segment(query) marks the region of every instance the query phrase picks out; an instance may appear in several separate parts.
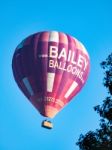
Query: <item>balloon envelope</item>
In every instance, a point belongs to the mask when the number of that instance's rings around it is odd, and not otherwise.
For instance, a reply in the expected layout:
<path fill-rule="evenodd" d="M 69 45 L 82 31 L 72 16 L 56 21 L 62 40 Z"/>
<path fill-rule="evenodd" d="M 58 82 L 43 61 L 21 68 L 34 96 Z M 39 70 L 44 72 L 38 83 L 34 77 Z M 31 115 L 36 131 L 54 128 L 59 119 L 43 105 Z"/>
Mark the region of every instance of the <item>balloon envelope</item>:
<path fill-rule="evenodd" d="M 89 71 L 90 65 L 89 56 L 84 46 L 75 38 L 67 34 L 61 32 L 51 31 L 45 31 L 43 32 L 39 32 L 28 37 L 19 44 L 16 49 L 13 56 L 12 65 L 14 77 L 20 89 L 41 114 L 46 117 L 52 118 L 79 92 L 84 85 L 87 79 Z"/>

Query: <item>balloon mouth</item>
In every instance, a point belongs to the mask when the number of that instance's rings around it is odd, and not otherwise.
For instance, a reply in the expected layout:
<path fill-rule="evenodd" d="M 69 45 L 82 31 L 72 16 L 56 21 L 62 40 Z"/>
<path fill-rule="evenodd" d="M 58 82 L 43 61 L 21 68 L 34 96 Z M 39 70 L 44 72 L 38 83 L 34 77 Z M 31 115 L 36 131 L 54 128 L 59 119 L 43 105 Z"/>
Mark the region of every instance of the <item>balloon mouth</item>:
<path fill-rule="evenodd" d="M 56 114 L 57 114 L 59 110 L 58 110 L 55 108 L 51 106 L 46 106 L 44 110 L 45 111 L 43 111 L 39 113 L 45 117 L 52 118 L 54 118 Z"/>

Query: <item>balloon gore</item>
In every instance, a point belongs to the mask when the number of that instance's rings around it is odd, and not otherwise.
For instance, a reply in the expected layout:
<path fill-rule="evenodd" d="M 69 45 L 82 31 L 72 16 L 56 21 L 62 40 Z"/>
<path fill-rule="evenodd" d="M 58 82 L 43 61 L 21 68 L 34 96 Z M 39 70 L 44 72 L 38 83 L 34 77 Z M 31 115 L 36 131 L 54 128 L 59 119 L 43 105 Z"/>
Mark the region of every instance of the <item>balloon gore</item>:
<path fill-rule="evenodd" d="M 19 87 L 24 94 L 29 100 L 43 116 L 47 117 L 52 118 L 77 94 L 81 89 L 84 85 L 87 79 L 90 67 L 90 63 L 89 56 L 85 48 L 80 41 L 67 34 L 61 32 L 53 31 L 45 31 L 43 32 L 39 32 L 28 37 L 21 42 L 17 47 L 15 51 L 13 56 L 12 65 L 14 77 Z"/>

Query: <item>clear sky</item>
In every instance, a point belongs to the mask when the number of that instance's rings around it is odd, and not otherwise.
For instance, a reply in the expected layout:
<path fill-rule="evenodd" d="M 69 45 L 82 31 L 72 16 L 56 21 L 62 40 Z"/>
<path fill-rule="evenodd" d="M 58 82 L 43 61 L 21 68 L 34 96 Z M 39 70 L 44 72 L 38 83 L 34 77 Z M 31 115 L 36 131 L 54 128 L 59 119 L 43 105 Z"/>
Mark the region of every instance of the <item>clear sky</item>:
<path fill-rule="evenodd" d="M 81 133 L 85 134 L 88 130 L 94 130 L 99 127 L 99 119 L 98 115 L 94 112 L 93 107 L 98 104 L 100 104 L 107 94 L 105 89 L 102 85 L 103 75 L 103 71 L 100 67 L 100 62 L 105 59 L 112 50 L 112 0 L 96 0 L 92 1 L 88 0 L 55 0 L 57 1 L 50 0 L 46 0 L 41 1 L 37 0 L 0 0 L 0 150 L 52 150 L 77 150 L 79 149 L 75 144 Z M 11 62 L 15 47 L 19 44 L 21 40 L 31 34 L 43 30 L 55 30 L 65 32 L 77 38 L 84 44 L 87 49 L 90 56 L 91 62 L 91 69 L 88 81 L 81 92 L 66 107 L 53 119 L 54 127 L 52 130 L 48 130 L 41 128 L 40 124 L 43 118 L 23 95 L 17 86 L 14 80 L 12 73 Z"/>

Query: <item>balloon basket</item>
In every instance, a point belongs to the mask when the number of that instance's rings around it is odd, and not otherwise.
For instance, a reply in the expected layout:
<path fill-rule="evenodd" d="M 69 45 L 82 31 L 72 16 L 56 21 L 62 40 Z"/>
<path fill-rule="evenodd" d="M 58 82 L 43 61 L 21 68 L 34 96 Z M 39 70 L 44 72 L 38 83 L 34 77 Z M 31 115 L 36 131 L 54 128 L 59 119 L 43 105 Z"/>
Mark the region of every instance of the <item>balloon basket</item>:
<path fill-rule="evenodd" d="M 41 126 L 44 128 L 48 129 L 52 129 L 53 127 L 53 125 L 51 121 L 44 120 L 44 122 L 43 120 Z"/>

